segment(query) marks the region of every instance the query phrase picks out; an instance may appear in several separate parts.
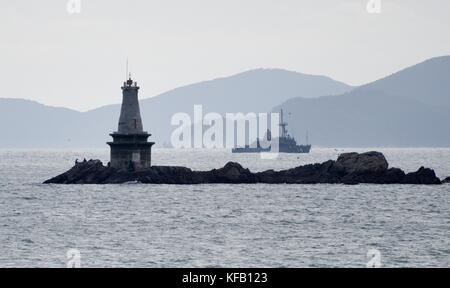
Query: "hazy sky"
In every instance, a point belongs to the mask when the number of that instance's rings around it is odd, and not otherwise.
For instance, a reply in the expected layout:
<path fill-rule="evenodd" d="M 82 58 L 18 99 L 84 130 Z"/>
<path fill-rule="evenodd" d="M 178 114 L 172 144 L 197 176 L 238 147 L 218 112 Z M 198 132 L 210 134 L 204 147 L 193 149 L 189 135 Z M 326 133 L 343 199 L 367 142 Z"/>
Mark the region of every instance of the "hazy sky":
<path fill-rule="evenodd" d="M 81 14 L 68 14 L 66 7 L 68 0 L 0 0 L 0 82 L 2 86 L 0 97 L 33 99 L 45 104 L 85 110 L 108 104 L 121 102 L 120 86 L 125 77 L 125 61 L 129 57 L 131 71 L 141 86 L 141 98 L 150 97 L 179 86 L 230 75 L 251 69 L 272 67 L 293 70 L 304 73 L 325 75 L 353 85 L 366 83 L 431 57 L 450 54 L 450 0 L 382 0 L 382 14 L 369 14 L 366 9 L 367 0 L 126 0 L 81 0 Z"/>

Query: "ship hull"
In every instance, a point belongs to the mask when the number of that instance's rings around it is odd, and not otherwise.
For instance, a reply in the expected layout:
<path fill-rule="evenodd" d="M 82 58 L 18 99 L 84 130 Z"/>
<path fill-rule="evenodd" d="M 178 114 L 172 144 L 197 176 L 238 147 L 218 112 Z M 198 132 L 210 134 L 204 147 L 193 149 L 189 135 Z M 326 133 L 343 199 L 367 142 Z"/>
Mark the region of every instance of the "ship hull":
<path fill-rule="evenodd" d="M 244 148 L 234 148 L 232 149 L 232 153 L 257 153 L 270 152 L 270 148 L 259 148 L 261 147 L 255 148 L 246 147 Z"/>
<path fill-rule="evenodd" d="M 298 145 L 294 147 L 279 147 L 279 153 L 305 154 L 310 153 L 311 149 L 311 145 Z M 272 152 L 270 148 L 266 148 L 258 147 L 254 148 L 248 147 L 242 147 L 240 148 L 234 148 L 232 149 L 232 153 L 259 153 Z"/>

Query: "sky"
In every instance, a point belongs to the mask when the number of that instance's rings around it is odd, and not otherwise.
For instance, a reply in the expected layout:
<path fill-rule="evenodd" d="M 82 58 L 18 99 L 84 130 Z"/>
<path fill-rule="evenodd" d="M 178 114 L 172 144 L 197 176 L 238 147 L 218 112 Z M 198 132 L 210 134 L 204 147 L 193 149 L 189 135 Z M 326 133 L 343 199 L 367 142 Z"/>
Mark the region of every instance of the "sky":
<path fill-rule="evenodd" d="M 258 68 L 280 68 L 309 74 L 324 75 L 351 85 L 361 85 L 389 75 L 397 71 L 436 56 L 450 55 L 450 16 L 450 0 L 380 0 L 382 13 L 369 13 L 366 6 L 370 0 L 98 0 L 0 0 L 0 98 L 21 98 L 34 100 L 47 105 L 66 107 L 81 111 L 121 102 L 121 85 L 126 75 L 126 58 L 133 77 L 141 86 L 140 97 L 147 98 L 184 85 L 227 76 Z M 80 1 L 82 9 L 66 9 L 69 1 Z"/>

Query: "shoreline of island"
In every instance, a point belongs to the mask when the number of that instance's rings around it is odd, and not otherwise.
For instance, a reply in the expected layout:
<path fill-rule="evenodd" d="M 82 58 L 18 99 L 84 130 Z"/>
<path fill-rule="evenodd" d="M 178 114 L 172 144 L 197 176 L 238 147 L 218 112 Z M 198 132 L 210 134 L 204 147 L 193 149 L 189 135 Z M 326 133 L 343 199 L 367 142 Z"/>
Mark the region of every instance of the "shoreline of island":
<path fill-rule="evenodd" d="M 427 185 L 437 185 L 450 182 L 450 176 L 441 181 L 432 169 L 421 167 L 416 172 L 406 173 L 398 168 L 390 168 L 385 156 L 379 152 L 372 151 L 364 153 L 346 153 L 339 155 L 338 160 L 329 160 L 322 163 L 309 164 L 285 170 L 278 171 L 270 170 L 254 173 L 235 162 L 228 162 L 224 167 L 207 171 L 194 171 L 189 168 L 173 166 L 154 166 L 145 169 L 133 171 L 106 166 L 99 160 L 92 160 L 79 162 L 66 172 L 44 182 L 44 184 L 121 184 L 129 182 L 137 182 L 147 184 L 169 184 L 184 185 L 207 184 L 337 184 L 355 185 L 360 184 L 404 184 Z"/>

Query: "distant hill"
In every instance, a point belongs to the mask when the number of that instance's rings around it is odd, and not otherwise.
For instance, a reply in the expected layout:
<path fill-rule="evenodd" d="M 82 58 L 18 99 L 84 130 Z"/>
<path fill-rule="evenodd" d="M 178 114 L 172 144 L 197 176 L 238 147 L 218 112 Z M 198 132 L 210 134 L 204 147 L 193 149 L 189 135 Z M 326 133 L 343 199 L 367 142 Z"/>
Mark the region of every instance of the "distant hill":
<path fill-rule="evenodd" d="M 312 98 L 332 94 L 340 94 L 353 89 L 350 86 L 323 76 L 308 75 L 279 69 L 259 69 L 249 71 L 232 76 L 199 83 L 178 88 L 154 97 L 145 99 L 141 101 L 141 111 L 145 129 L 153 134 L 152 139 L 156 141 L 158 145 L 168 142 L 174 127 L 170 125 L 170 119 L 174 113 L 179 112 L 193 113 L 193 105 L 202 104 L 204 108 L 204 113 L 211 112 L 223 113 L 228 112 L 267 112 L 274 106 L 291 98 L 300 96 L 307 98 Z M 105 142 L 110 140 L 108 133 L 117 130 L 117 123 L 120 111 L 120 105 L 109 105 L 90 111 L 82 113 L 62 108 L 57 108 L 45 106 L 32 101 L 8 99 L 0 99 L 0 130 L 3 134 L 0 140 L 0 147 L 17 148 L 53 148 L 62 147 L 75 148 L 106 147 Z M 141 99 L 146 95 L 140 95 Z M 116 92 L 121 93 L 120 89 Z"/>
<path fill-rule="evenodd" d="M 395 96 L 399 96 L 420 101 L 426 104 L 437 106 L 445 106 L 450 108 L 450 56 L 443 56 L 434 58 L 408 68 L 389 76 L 361 87 L 385 92 Z"/>
<path fill-rule="evenodd" d="M 81 141 L 71 142 L 78 138 L 74 132 L 75 127 L 79 127 L 79 122 L 81 118 L 81 113 L 70 109 L 45 106 L 39 103 L 33 101 L 18 99 L 8 99 L 2 98 L 0 101 L 0 130 L 2 135 L 0 138 L 0 147 L 13 148 L 18 148 L 31 147 L 36 148 L 55 147 L 65 142 L 66 146 L 71 146 L 75 147 L 82 144 Z"/>
<path fill-rule="evenodd" d="M 314 145 L 329 146 L 397 146 L 450 147 L 450 135 L 449 131 L 450 115 L 450 56 L 434 58 L 406 69 L 387 77 L 360 87 L 348 93 L 331 97 L 322 97 L 314 99 L 306 99 L 302 97 L 293 98 L 274 108 L 274 112 L 282 108 L 289 113 L 288 118 L 291 134 L 297 138 L 303 140 L 307 130 L 310 132 L 310 139 Z"/>
<path fill-rule="evenodd" d="M 391 95 L 384 92 L 362 88 L 358 88 L 351 92 L 339 96 L 327 97 L 321 97 L 316 99 L 294 98 L 273 109 L 278 112 L 282 107 L 287 113 L 288 126 L 290 134 L 297 138 L 298 142 L 304 142 L 306 131 L 308 131 L 310 141 L 314 146 L 339 147 L 450 147 L 450 136 L 448 132 L 450 120 L 450 110 L 426 104 L 414 99 Z"/>
<path fill-rule="evenodd" d="M 145 99 L 145 95 L 141 95 L 141 110 L 145 129 L 153 134 L 152 138 L 160 147 L 169 140 L 174 127 L 170 125 L 171 116 L 177 112 L 193 113 L 193 104 L 203 104 L 204 113 L 211 112 L 256 112 L 279 111 L 280 107 L 286 111 L 289 132 L 303 143 L 307 129 L 310 135 L 310 140 L 314 146 L 343 147 L 357 146 L 436 147 L 450 147 L 450 134 L 447 127 L 450 119 L 450 56 L 431 59 L 403 70 L 377 81 L 355 88 L 323 76 L 315 76 L 277 69 L 256 69 L 232 76 L 199 83 L 178 88 L 154 97 Z M 32 101 L 16 99 L 0 99 L 0 148 L 107 148 L 105 142 L 110 140 L 109 133 L 116 130 L 121 105 L 109 105 L 83 113 L 68 109 L 46 106 Z"/>

